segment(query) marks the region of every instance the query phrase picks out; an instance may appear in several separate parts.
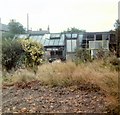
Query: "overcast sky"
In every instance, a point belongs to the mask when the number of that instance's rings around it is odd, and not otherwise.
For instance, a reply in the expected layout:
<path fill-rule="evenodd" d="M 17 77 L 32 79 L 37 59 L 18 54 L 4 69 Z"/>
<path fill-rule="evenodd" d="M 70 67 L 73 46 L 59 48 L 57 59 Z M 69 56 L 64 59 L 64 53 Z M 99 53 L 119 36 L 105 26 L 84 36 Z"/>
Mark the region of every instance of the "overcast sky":
<path fill-rule="evenodd" d="M 32 28 L 32 30 L 37 30 L 40 28 L 46 30 L 48 26 L 49 25 L 51 33 L 52 32 L 60 32 L 67 29 L 71 27 L 75 27 L 79 29 L 84 29 L 87 31 L 108 31 L 112 29 L 114 29 L 114 24 L 116 19 L 118 19 L 118 1 L 120 1 L 120 0 L 0 0 L 0 14 L 1 22 L 5 24 L 9 24 L 10 19 L 15 19 L 19 22 L 25 27 L 27 26 L 27 13 L 29 13 L 29 28 Z"/>

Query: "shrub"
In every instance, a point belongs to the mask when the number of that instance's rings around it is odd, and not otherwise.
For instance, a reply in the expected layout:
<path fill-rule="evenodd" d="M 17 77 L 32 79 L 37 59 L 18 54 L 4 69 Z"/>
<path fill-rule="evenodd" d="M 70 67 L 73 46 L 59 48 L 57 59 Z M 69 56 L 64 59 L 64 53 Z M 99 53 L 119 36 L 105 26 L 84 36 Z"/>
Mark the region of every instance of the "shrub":
<path fill-rule="evenodd" d="M 24 62 L 26 67 L 30 67 L 30 68 L 34 69 L 35 72 L 37 68 L 36 67 L 41 64 L 43 63 L 43 58 L 42 60 L 44 52 L 43 50 L 43 46 L 39 43 L 35 41 L 29 40 L 31 39 L 27 39 L 25 40 L 21 40 L 22 47 L 25 53 L 24 56 Z"/>
<path fill-rule="evenodd" d="M 43 50 L 43 46 L 41 44 L 34 41 L 27 39 L 26 41 L 25 39 L 19 40 L 15 40 L 5 39 L 3 40 L 2 49 L 2 64 L 3 66 L 7 71 L 18 66 L 22 67 L 20 66 L 23 64 L 27 67 L 29 67 L 36 70 L 36 67 L 41 64 L 42 64 L 43 60 L 42 59 L 43 54 L 44 54 Z"/>
<path fill-rule="evenodd" d="M 110 56 L 110 52 L 101 48 L 100 50 L 99 48 L 96 54 L 96 58 L 99 59 L 105 59 Z"/>
<path fill-rule="evenodd" d="M 90 51 L 89 50 L 78 48 L 80 49 L 76 49 L 76 59 L 75 60 L 76 64 L 80 63 L 81 62 L 85 62 L 92 61 L 91 58 Z"/>
<path fill-rule="evenodd" d="M 19 60 L 21 56 L 24 51 L 23 52 L 22 46 L 18 40 L 3 39 L 2 44 L 2 64 L 3 68 L 5 68 L 8 72 L 8 70 L 12 70 L 11 69 L 16 67 L 18 63 L 18 59 Z"/>

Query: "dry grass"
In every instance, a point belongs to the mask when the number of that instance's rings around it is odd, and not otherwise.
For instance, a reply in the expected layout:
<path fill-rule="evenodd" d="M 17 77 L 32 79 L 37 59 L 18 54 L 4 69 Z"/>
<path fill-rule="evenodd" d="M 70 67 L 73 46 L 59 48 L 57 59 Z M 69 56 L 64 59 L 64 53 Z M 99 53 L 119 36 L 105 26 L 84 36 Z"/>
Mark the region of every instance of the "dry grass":
<path fill-rule="evenodd" d="M 70 86 L 82 84 L 89 83 L 97 85 L 103 91 L 104 91 L 107 97 L 108 103 L 109 101 L 111 105 L 114 105 L 111 107 L 116 107 L 118 104 L 118 100 L 117 102 L 118 96 L 118 73 L 115 69 L 111 69 L 110 65 L 105 64 L 103 60 L 95 60 L 95 61 L 87 63 L 84 63 L 76 66 L 74 62 L 59 63 L 49 64 L 45 64 L 39 67 L 37 72 L 36 75 L 31 72 L 27 70 L 19 70 L 15 72 L 12 76 L 7 77 L 6 76 L 7 80 L 3 80 L 3 83 L 9 83 L 24 82 L 28 82 L 32 80 L 40 80 L 43 85 L 56 86 Z"/>

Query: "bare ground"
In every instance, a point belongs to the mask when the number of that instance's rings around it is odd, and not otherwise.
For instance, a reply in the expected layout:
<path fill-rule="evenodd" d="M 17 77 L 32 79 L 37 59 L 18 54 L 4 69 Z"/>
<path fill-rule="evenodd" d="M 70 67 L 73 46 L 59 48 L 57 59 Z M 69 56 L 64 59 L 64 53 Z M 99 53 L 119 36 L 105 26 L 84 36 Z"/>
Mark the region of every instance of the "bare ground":
<path fill-rule="evenodd" d="M 61 86 L 57 87 L 42 86 L 40 82 L 36 81 L 32 81 L 34 82 L 26 83 L 28 84 L 18 83 L 12 86 L 9 86 L 3 85 L 2 93 L 2 102 L 3 106 L 2 107 L 2 112 L 7 113 L 12 112 L 16 113 L 16 112 L 20 113 L 20 112 L 39 113 L 83 113 L 106 113 L 107 111 L 108 102 L 105 100 L 106 96 L 105 95 L 98 87 L 91 84 L 83 84 L 78 86 L 60 87 Z"/>

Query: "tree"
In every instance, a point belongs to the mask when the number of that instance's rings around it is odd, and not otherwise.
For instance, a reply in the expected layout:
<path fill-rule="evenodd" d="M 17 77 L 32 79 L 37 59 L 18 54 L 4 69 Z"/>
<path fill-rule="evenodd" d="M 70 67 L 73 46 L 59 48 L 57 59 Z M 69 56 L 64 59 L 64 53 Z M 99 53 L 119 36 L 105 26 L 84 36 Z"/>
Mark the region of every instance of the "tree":
<path fill-rule="evenodd" d="M 117 43 L 117 57 L 120 57 L 120 20 L 116 20 L 115 27 L 116 25 L 116 31 Z"/>
<path fill-rule="evenodd" d="M 18 22 L 16 22 L 16 21 L 12 19 L 8 24 L 8 26 L 9 32 L 3 34 L 3 37 L 9 38 L 7 37 L 13 38 L 15 34 L 24 34 L 25 33 L 25 29 L 24 29 L 22 24 Z"/>
<path fill-rule="evenodd" d="M 76 33 L 85 32 L 85 30 L 81 29 L 81 30 L 77 28 L 73 27 L 72 28 L 68 28 L 67 31 L 63 31 L 63 33 Z"/>

